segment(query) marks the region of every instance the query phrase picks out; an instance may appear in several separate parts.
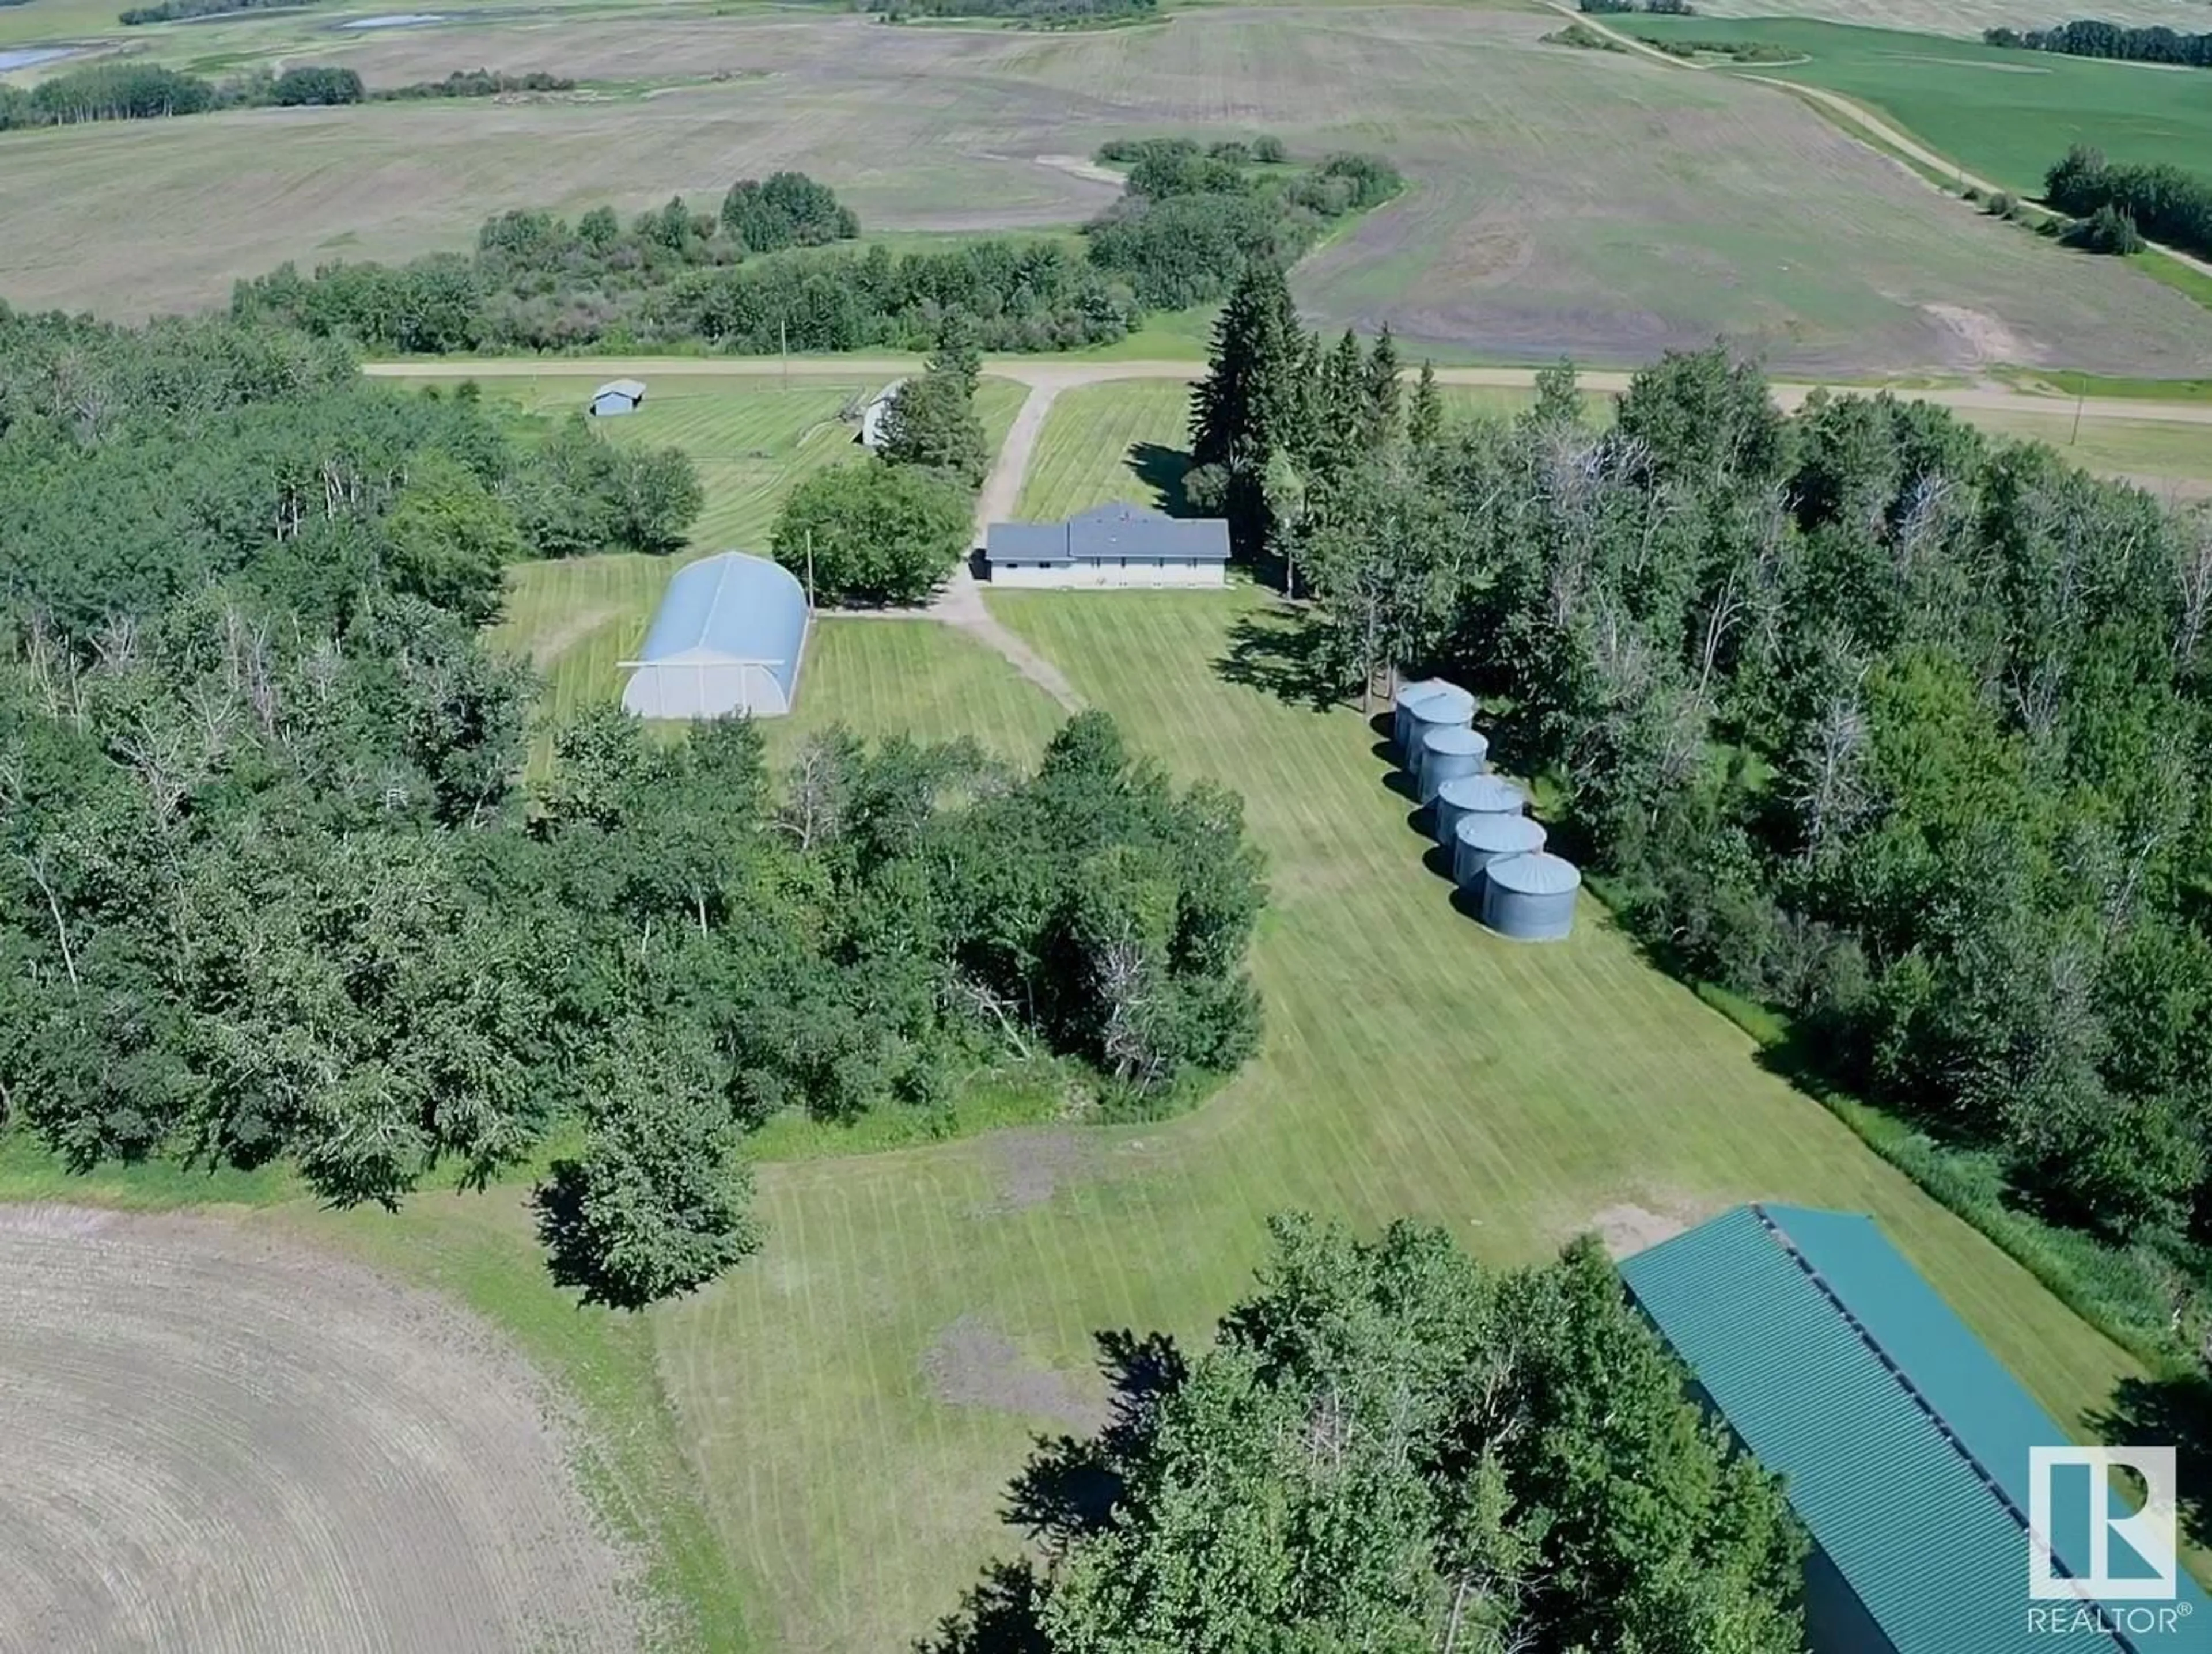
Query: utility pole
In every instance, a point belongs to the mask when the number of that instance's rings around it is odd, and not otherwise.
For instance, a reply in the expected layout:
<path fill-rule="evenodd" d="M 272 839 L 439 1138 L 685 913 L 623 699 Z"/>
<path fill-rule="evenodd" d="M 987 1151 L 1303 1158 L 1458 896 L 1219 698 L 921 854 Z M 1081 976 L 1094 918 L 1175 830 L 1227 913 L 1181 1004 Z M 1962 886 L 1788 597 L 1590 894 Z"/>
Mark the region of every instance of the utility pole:
<path fill-rule="evenodd" d="M 787 394 L 789 389 L 788 348 L 787 341 L 787 317 L 780 318 L 779 325 L 780 351 L 781 361 L 781 388 Z"/>
<path fill-rule="evenodd" d="M 805 539 L 806 561 L 808 604 L 811 611 L 817 607 L 816 599 L 812 540 L 811 528 L 805 531 Z"/>
<path fill-rule="evenodd" d="M 2086 380 L 2084 372 L 2077 369 L 2076 374 L 2077 388 L 2076 403 L 2069 440 L 2069 447 L 2077 442 L 2086 394 Z"/>

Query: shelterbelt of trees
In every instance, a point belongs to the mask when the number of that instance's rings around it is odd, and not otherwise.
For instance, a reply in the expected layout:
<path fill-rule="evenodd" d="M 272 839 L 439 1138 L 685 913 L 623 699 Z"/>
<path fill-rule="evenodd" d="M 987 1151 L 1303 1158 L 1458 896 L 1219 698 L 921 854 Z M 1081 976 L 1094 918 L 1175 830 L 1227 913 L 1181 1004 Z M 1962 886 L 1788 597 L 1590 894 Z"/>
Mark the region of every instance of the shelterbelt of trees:
<path fill-rule="evenodd" d="M 697 213 L 678 198 L 624 225 L 605 207 L 571 222 L 543 212 L 509 212 L 483 225 L 474 255 L 434 255 L 400 267 L 339 263 L 303 276 L 291 265 L 236 288 L 233 315 L 276 320 L 387 354 L 702 344 L 739 353 L 930 348 L 950 312 L 965 312 L 984 348 L 1051 351 L 1123 338 L 1146 312 L 1217 300 L 1249 261 L 1294 261 L 1330 223 L 1389 200 L 1402 185 L 1395 169 L 1370 157 L 1336 154 L 1305 168 L 1258 164 L 1250 144 L 1158 140 L 1137 146 L 1123 197 L 1087 228 L 1079 251 L 1056 239 L 983 237 L 939 252 L 831 247 L 859 235 L 858 221 L 827 187 L 798 173 L 739 183 L 714 213 Z"/>
<path fill-rule="evenodd" d="M 920 1654 L 1103 1654 L 1110 1651 L 1728 1651 L 1734 1654 L 1794 1654 L 1804 1645 L 1796 1599 L 1805 1541 L 1778 1487 L 1684 1393 L 1682 1372 L 1624 1301 L 1617 1274 L 1587 1238 L 1551 1266 L 1498 1273 L 1474 1265 L 1442 1232 L 1400 1224 L 1367 1245 L 1299 1217 L 1282 1218 L 1254 1294 L 1222 1318 L 1209 1346 L 1188 1353 L 1163 1334 L 1101 1340 L 1116 1392 L 1111 1421 L 1095 1438 L 1046 1444 L 1013 1483 L 1006 1515 L 1036 1549 L 994 1566 Z"/>
<path fill-rule="evenodd" d="M 93 64 L 58 75 L 29 88 L 0 85 L 0 130 L 111 120 L 166 118 L 240 108 L 357 104 L 367 95 L 359 75 L 350 69 L 301 64 L 276 73 L 264 67 L 222 82 L 159 65 L 120 63 Z"/>
<path fill-rule="evenodd" d="M 1879 396 L 1818 397 L 1794 418 L 1778 413 L 1759 373 L 1715 351 L 1669 357 L 1637 376 L 1609 429 L 1586 422 L 1571 368 L 1551 373 L 1525 418 L 1445 426 L 1425 383 L 1401 406 L 1395 362 L 1365 373 L 1356 341 L 1327 350 L 1300 327 L 1278 274 L 1258 271 L 1231 297 L 1194 410 L 1193 496 L 1224 503 L 1244 551 L 1319 597 L 1319 691 L 1337 691 L 1391 663 L 1444 668 L 1489 698 L 1503 761 L 1549 779 L 1576 839 L 1637 933 L 1686 972 L 1790 1012 L 1824 1077 L 1879 1100 L 1949 1148 L 1947 1196 L 1964 1204 L 2008 1203 L 2110 1243 L 2097 1306 L 2148 1348 L 2203 1324 L 2212 1189 L 2212 516 L 2080 471 L 2047 446 L 1990 439 L 1939 409 Z"/>
<path fill-rule="evenodd" d="M 2086 220 L 2102 214 L 2124 220 L 2130 231 L 2190 252 L 2212 257 L 2212 177 L 2199 176 L 2167 164 L 2112 163 L 2095 148 L 2076 145 L 2045 175 L 2045 200 L 2056 210 Z"/>
<path fill-rule="evenodd" d="M 0 315 L 0 1125 L 37 1133 L 76 1164 L 155 1156 L 248 1166 L 284 1157 L 331 1201 L 396 1203 L 428 1177 L 482 1183 L 526 1158 L 556 1125 L 581 1120 L 583 1147 L 538 1191 L 546 1240 L 561 1276 L 610 1301 L 639 1303 L 702 1281 L 752 1246 L 742 1136 L 787 1108 L 838 1120 L 875 1107 L 942 1111 L 969 1076 L 1001 1063 L 1074 1063 L 1108 1100 L 1152 1106 L 1202 1070 L 1234 1069 L 1255 1042 L 1259 1009 L 1243 963 L 1263 892 L 1237 799 L 1206 786 L 1177 792 L 1094 713 L 1071 722 L 1029 773 L 961 746 L 861 748 L 832 731 L 773 778 L 750 724 L 712 724 L 672 747 L 609 706 L 558 732 L 552 774 L 532 792 L 518 786 L 532 688 L 526 670 L 478 640 L 508 560 L 669 537 L 699 508 L 696 487 L 641 524 L 656 456 L 623 457 L 580 425 L 520 448 L 471 400 L 380 388 L 327 342 L 224 322 L 125 330 Z"/>
<path fill-rule="evenodd" d="M 2160 26 L 2131 27 L 2098 20 L 2076 20 L 2049 29 L 2021 31 L 2004 27 L 1985 29 L 1983 40 L 1990 45 L 2124 61 L 2158 63 L 2201 68 L 2212 67 L 2212 33 L 2186 33 Z"/>

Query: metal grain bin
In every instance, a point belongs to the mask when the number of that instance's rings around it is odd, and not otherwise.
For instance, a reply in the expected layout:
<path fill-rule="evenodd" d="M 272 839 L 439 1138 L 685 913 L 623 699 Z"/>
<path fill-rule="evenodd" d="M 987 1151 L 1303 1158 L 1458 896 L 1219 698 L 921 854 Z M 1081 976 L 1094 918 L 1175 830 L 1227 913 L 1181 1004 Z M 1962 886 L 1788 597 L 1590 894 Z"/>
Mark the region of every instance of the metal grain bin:
<path fill-rule="evenodd" d="M 1480 775 L 1486 765 L 1488 745 L 1486 736 L 1470 728 L 1451 726 L 1428 729 L 1424 736 L 1417 770 L 1419 798 L 1423 804 L 1432 803 L 1447 781 Z"/>
<path fill-rule="evenodd" d="M 1458 818 L 1449 843 L 1453 852 L 1453 876 L 1459 888 L 1471 896 L 1480 894 L 1485 869 L 1491 861 L 1504 857 L 1532 855 L 1542 850 L 1547 839 L 1545 827 L 1523 814 L 1492 813 L 1466 814 Z"/>
<path fill-rule="evenodd" d="M 1438 684 L 1429 695 L 1407 705 L 1407 739 L 1399 744 L 1402 762 L 1409 773 L 1419 779 L 1424 738 L 1431 730 L 1448 728 L 1469 729 L 1477 710 L 1474 696 L 1450 684 Z"/>
<path fill-rule="evenodd" d="M 1441 679 L 1408 681 L 1397 689 L 1393 700 L 1393 743 L 1401 754 L 1410 753 L 1410 710 L 1413 706 L 1447 687 Z"/>
<path fill-rule="evenodd" d="M 1557 857 L 1542 852 L 1492 858 L 1483 869 L 1482 918 L 1485 924 L 1501 936 L 1517 941 L 1564 940 L 1571 931 L 1580 874 L 1573 865 Z"/>
<path fill-rule="evenodd" d="M 1454 833 L 1461 819 L 1477 814 L 1521 815 L 1526 808 L 1528 795 L 1520 784 L 1494 774 L 1479 773 L 1447 780 L 1434 794 L 1434 831 L 1438 842 L 1449 847 L 1454 844 Z"/>

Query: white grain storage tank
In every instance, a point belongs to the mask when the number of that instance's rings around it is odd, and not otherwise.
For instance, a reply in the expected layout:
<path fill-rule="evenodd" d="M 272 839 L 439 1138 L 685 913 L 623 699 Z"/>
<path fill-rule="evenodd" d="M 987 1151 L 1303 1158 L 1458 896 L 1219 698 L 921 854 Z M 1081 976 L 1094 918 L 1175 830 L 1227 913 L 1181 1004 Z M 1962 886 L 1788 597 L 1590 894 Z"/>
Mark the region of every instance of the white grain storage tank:
<path fill-rule="evenodd" d="M 1431 730 L 1449 728 L 1470 729 L 1476 712 L 1475 699 L 1466 691 L 1447 683 L 1439 683 L 1426 695 L 1407 705 L 1407 738 L 1399 744 L 1402 764 L 1409 774 L 1419 780 L 1424 739 Z"/>
<path fill-rule="evenodd" d="M 1441 788 L 1449 781 L 1481 775 L 1486 766 L 1488 747 L 1486 737 L 1469 727 L 1449 726 L 1428 729 L 1422 736 L 1422 746 L 1416 771 L 1419 801 L 1425 804 L 1434 803 Z"/>
<path fill-rule="evenodd" d="M 1483 868 L 1482 921 L 1490 930 L 1510 939 L 1532 942 L 1564 939 L 1571 934 L 1581 875 L 1566 861 L 1545 852 L 1496 857 Z"/>
<path fill-rule="evenodd" d="M 1447 687 L 1442 680 L 1431 678 L 1411 681 L 1401 685 L 1394 695 L 1392 738 L 1394 745 L 1401 754 L 1410 754 L 1410 712 L 1413 706 Z"/>
<path fill-rule="evenodd" d="M 1520 785 L 1498 774 L 1477 773 L 1445 781 L 1434 793 L 1434 830 L 1437 841 L 1449 849 L 1455 844 L 1454 833 L 1460 821 L 1468 815 L 1481 814 L 1521 815 L 1525 809 L 1528 796 Z"/>
<path fill-rule="evenodd" d="M 1484 870 L 1490 862 L 1503 857 L 1531 855 L 1542 850 L 1547 841 L 1546 829 L 1533 819 L 1517 812 L 1465 813 L 1458 817 L 1448 844 L 1453 853 L 1453 876 L 1459 888 L 1472 899 L 1481 894 Z"/>

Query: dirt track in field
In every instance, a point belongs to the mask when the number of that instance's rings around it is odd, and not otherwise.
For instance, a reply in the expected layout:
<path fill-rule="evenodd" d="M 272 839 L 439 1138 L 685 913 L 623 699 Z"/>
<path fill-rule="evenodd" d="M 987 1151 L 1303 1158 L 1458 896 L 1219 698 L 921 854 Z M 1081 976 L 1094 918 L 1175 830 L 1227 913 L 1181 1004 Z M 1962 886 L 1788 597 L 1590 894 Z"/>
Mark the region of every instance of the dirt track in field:
<path fill-rule="evenodd" d="M 564 1434 L 543 1387 L 519 1359 L 461 1313 L 348 1263 L 214 1219 L 133 1216 L 57 1207 L 0 1207 L 0 1444 L 5 1444 L 6 1493 L 0 1500 L 0 1649 L 231 1651 L 622 1650 L 639 1644 L 627 1562 L 594 1531 L 568 1471 Z"/>

